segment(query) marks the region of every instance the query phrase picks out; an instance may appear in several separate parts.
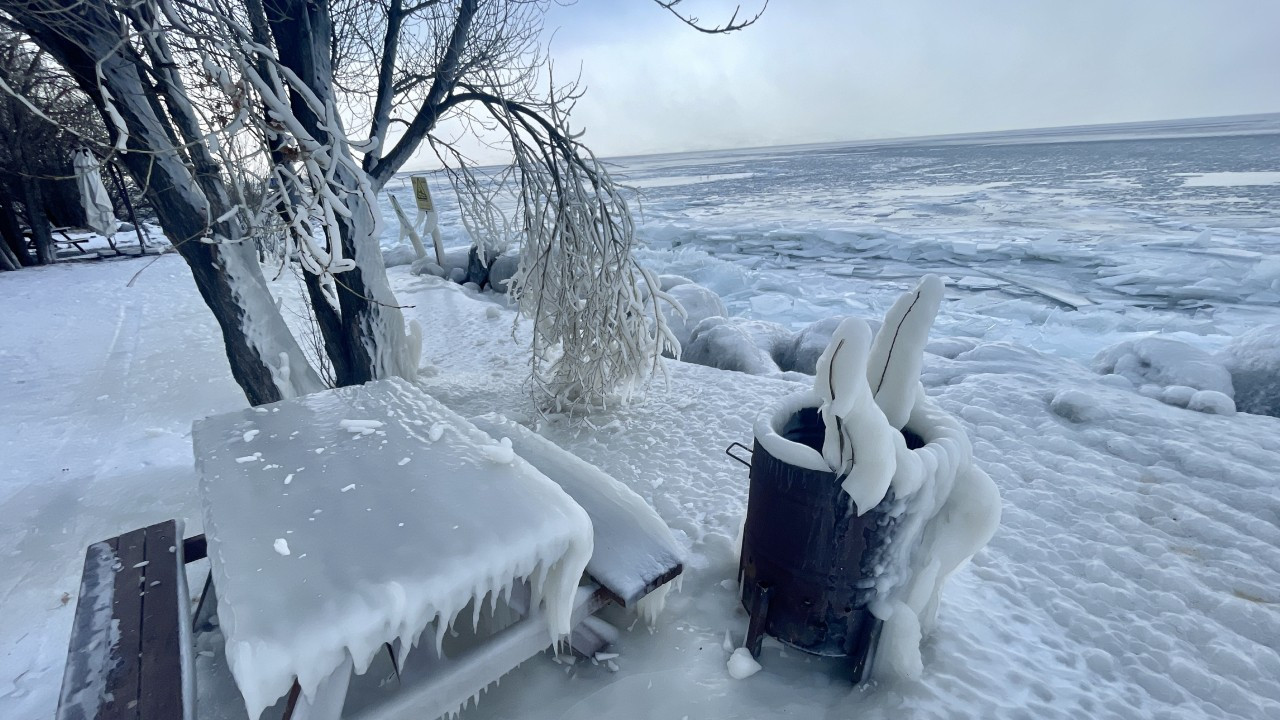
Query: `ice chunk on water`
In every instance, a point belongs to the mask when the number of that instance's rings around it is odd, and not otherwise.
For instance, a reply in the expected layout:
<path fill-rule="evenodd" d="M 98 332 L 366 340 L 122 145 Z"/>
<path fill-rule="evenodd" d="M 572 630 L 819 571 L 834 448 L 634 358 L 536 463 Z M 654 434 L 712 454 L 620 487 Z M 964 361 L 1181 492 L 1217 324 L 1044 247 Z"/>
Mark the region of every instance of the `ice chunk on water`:
<path fill-rule="evenodd" d="M 286 556 L 290 555 L 290 550 L 286 539 L 282 538 L 278 538 L 273 542 L 273 547 L 276 552 L 282 556 Z"/>

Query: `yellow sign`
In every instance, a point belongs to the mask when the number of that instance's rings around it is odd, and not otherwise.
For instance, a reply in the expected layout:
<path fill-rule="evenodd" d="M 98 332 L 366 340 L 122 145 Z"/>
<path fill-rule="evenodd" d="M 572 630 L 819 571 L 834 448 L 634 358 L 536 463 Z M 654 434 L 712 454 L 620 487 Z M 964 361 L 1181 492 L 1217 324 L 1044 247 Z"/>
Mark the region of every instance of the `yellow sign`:
<path fill-rule="evenodd" d="M 411 177 L 417 207 L 419 211 L 429 212 L 433 212 L 433 204 L 426 177 L 424 176 L 413 176 Z"/>

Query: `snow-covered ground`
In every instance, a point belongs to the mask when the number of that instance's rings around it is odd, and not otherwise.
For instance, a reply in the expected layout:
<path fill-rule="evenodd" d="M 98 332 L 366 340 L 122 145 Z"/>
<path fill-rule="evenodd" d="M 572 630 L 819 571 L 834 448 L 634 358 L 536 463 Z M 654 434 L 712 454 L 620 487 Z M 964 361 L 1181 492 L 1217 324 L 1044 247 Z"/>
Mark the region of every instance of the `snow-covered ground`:
<path fill-rule="evenodd" d="M 951 279 L 921 376 L 931 398 L 958 418 L 1005 501 L 1002 524 L 991 543 L 947 585 L 921 680 L 850 689 L 839 665 L 766 644 L 760 672 L 736 681 L 726 664 L 747 625 L 737 597 L 734 543 L 745 507 L 747 471 L 722 453 L 731 441 L 749 442 L 754 418 L 774 401 L 805 386 L 780 376 L 756 376 L 676 362 L 639 404 L 602 413 L 580 428 L 544 422 L 542 434 L 629 485 L 656 509 L 688 550 L 686 577 L 652 633 L 619 613 L 609 617 L 626 628 L 612 665 L 537 658 L 510 675 L 463 717 L 593 718 L 597 717 L 1280 718 L 1280 472 L 1280 418 L 1194 411 L 1150 397 L 1092 367 L 1097 351 L 1156 332 L 1212 353 L 1257 324 L 1280 322 L 1280 273 L 1272 256 L 1280 242 L 1280 143 L 1272 135 L 1045 145 L 787 149 L 631 160 L 628 173 L 644 186 L 644 260 L 658 272 L 682 274 L 722 295 L 730 314 L 775 321 L 792 331 L 836 314 L 876 318 L 927 269 Z M 181 517 L 193 533 L 200 524 L 189 432 L 192 419 L 245 405 L 227 369 L 215 326 L 180 258 L 167 255 L 125 286 L 150 258 L 72 264 L 0 274 L 0 296 L 13 311 L 0 326 L 5 431 L 0 451 L 0 718 L 47 718 L 54 712 L 86 544 L 165 518 Z M 398 298 L 423 326 L 423 389 L 466 418 L 495 410 L 526 421 L 524 347 L 510 337 L 512 314 L 493 298 L 400 269 L 390 271 Z M 1085 296 L 1093 304 L 1074 311 L 1025 287 L 1039 284 Z M 446 243 L 461 244 L 445 206 Z M 1210 370 L 1177 377 L 1213 382 Z M 1128 370 L 1146 372 L 1135 348 Z"/>

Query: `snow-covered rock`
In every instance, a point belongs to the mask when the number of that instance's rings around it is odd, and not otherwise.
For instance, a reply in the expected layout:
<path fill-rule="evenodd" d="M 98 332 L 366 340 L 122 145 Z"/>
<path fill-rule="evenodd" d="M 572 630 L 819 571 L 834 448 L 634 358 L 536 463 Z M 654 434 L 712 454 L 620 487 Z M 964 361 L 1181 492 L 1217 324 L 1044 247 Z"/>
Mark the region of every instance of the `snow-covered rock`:
<path fill-rule="evenodd" d="M 1236 338 L 1218 356 L 1231 375 L 1236 409 L 1242 412 L 1280 417 L 1280 325 L 1262 325 Z"/>
<path fill-rule="evenodd" d="M 1234 394 L 1231 375 L 1220 361 L 1207 353 L 1186 343 L 1169 338 L 1154 336 L 1119 343 L 1104 350 L 1095 357 L 1093 369 L 1102 374 L 1116 373 L 1127 378 L 1139 387 L 1149 383 L 1162 387 L 1177 385 L 1191 387 L 1197 390 L 1214 390 L 1230 397 Z"/>
<path fill-rule="evenodd" d="M 676 287 L 681 285 L 692 284 L 692 280 L 684 276 L 671 274 L 658 275 L 658 280 L 662 291 L 667 292 Z"/>
<path fill-rule="evenodd" d="M 836 329 L 845 318 L 838 315 L 811 323 L 794 335 L 793 343 L 778 357 L 778 364 L 782 369 L 804 373 L 811 375 L 815 373 L 818 360 L 830 343 L 832 336 Z"/>
<path fill-rule="evenodd" d="M 519 265 L 519 254 L 505 254 L 498 257 L 494 260 L 489 269 L 489 287 L 497 293 L 506 293 L 509 289 L 508 281 L 515 275 Z"/>
<path fill-rule="evenodd" d="M 417 260 L 413 262 L 410 271 L 414 275 L 429 275 L 437 277 L 445 277 L 446 273 L 445 269 L 428 256 Z"/>
<path fill-rule="evenodd" d="M 382 249 L 383 261 L 387 268 L 403 265 L 412 265 L 418 258 L 416 252 L 412 246 L 407 244 L 400 244 L 393 247 Z"/>
<path fill-rule="evenodd" d="M 731 370 L 756 375 L 776 373 L 780 370 L 770 354 L 758 346 L 754 337 L 741 325 L 722 317 L 711 317 L 705 319 L 694 328 L 688 344 L 683 348 L 682 360 L 688 362 L 724 370 Z"/>
<path fill-rule="evenodd" d="M 1235 403 L 1231 398 L 1222 393 L 1211 390 L 1202 390 L 1194 393 L 1189 399 L 1186 408 L 1191 410 L 1220 415 L 1234 415 L 1236 411 Z"/>
<path fill-rule="evenodd" d="M 713 317 L 724 317 L 728 315 L 725 305 L 719 295 L 707 288 L 690 282 L 673 286 L 666 292 L 681 305 L 685 314 L 683 318 L 674 308 L 667 304 L 662 304 L 662 311 L 669 327 L 682 347 L 687 349 L 691 341 L 694 329 L 705 319 Z"/>
<path fill-rule="evenodd" d="M 1172 385 L 1163 389 L 1159 399 L 1163 402 L 1170 405 L 1181 407 L 1187 407 L 1197 392 L 1214 392 L 1212 391 L 1198 391 L 1194 388 L 1181 385 Z"/>

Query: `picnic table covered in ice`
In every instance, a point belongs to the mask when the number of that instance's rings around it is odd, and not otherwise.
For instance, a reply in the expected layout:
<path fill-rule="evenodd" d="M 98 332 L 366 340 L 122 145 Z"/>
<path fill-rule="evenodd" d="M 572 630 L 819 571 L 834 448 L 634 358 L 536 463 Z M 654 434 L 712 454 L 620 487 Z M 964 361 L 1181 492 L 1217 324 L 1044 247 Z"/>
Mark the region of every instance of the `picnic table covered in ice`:
<path fill-rule="evenodd" d="M 311 713 L 337 716 L 351 668 L 361 673 L 385 644 L 398 641 L 401 654 L 426 630 L 425 643 L 437 642 L 452 619 L 473 599 L 507 591 L 521 578 L 533 580 L 535 606 L 541 588 L 551 633 L 567 633 L 578 582 L 593 548 L 590 518 L 569 496 L 510 449 L 407 382 L 395 379 L 324 392 L 196 422 L 193 433 L 205 528 L 229 666 L 253 719 L 299 683 L 305 704 L 314 707 L 336 692 L 336 709 Z"/>

